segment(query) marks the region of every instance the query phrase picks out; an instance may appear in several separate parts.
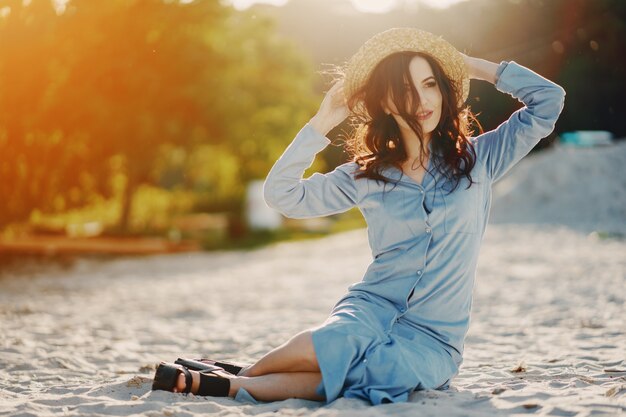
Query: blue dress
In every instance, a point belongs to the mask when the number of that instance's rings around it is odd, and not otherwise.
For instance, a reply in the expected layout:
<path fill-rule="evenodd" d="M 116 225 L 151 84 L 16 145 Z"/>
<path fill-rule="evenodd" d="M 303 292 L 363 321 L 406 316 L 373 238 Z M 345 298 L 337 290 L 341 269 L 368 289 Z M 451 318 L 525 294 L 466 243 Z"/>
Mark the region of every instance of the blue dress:
<path fill-rule="evenodd" d="M 359 168 L 355 162 L 348 162 L 325 174 L 316 173 L 306 179 L 301 178 L 318 153 L 331 142 L 307 122 L 271 169 L 264 184 L 264 197 L 268 205 L 290 218 L 307 218 L 337 214 L 357 206 L 364 216 L 373 259 L 361 281 L 351 285 L 346 294 L 336 304 L 327 320 L 311 331 L 322 378 L 317 390 L 329 403 L 339 397 L 359 398 L 375 404 L 406 401 L 412 391 L 420 389 L 446 389 L 463 361 L 464 339 L 469 326 L 475 272 L 480 245 L 489 215 L 492 184 L 500 178 L 544 137 L 551 133 L 564 104 L 565 92 L 561 87 L 513 61 L 503 62 L 498 66 L 495 87 L 526 104 L 495 129 L 470 139 L 474 144 L 478 158 L 471 174 L 477 183 L 466 189 L 466 179 L 449 195 L 450 183 L 429 164 L 429 171 L 420 184 L 393 166 L 382 170 L 383 175 L 400 181 L 396 186 L 365 178 L 356 180 L 353 173 Z"/>

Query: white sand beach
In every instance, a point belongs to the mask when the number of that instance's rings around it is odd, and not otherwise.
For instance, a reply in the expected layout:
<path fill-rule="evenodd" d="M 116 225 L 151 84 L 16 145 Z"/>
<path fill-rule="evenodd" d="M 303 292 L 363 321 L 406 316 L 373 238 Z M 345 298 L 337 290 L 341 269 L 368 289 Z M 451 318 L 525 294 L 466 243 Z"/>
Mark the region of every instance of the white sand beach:
<path fill-rule="evenodd" d="M 626 414 L 626 239 L 618 234 L 626 222 L 626 187 L 619 188 L 626 177 L 625 145 L 604 148 L 567 150 L 569 160 L 562 148 L 527 157 L 499 184 L 493 206 L 494 222 L 487 227 L 477 273 L 471 325 L 466 342 L 463 366 L 447 391 L 426 390 L 413 393 L 408 403 L 372 406 L 362 401 L 342 398 L 329 405 L 295 399 L 256 405 L 229 400 L 149 390 L 157 361 L 202 356 L 248 363 L 305 328 L 320 324 L 350 283 L 360 280 L 371 259 L 365 228 L 314 240 L 283 243 L 252 251 L 181 254 L 107 260 L 83 259 L 64 267 L 30 267 L 2 271 L 0 278 L 0 416 L 198 416 L 202 415 L 427 416 L 609 416 Z M 602 219 L 589 218 L 602 206 Z"/>

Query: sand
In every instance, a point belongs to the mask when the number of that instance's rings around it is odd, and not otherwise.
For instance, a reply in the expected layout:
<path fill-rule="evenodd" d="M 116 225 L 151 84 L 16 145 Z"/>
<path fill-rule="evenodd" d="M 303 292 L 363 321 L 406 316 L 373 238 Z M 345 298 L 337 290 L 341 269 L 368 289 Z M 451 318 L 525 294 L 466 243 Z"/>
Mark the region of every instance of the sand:
<path fill-rule="evenodd" d="M 561 223 L 518 221 L 513 220 L 488 225 L 477 273 L 472 318 L 460 374 L 447 391 L 421 390 L 412 394 L 408 403 L 373 406 L 359 400 L 341 398 L 329 405 L 295 399 L 256 405 L 221 399 L 149 390 L 156 362 L 184 356 L 203 356 L 249 363 L 297 332 L 321 323 L 349 284 L 360 279 L 371 259 L 365 228 L 310 241 L 281 243 L 253 251 L 178 254 L 104 260 L 82 259 L 66 265 L 29 265 L 0 272 L 0 416 L 108 416 L 113 415 L 178 416 L 223 415 L 406 416 L 510 416 L 514 415 L 575 416 L 618 415 L 626 413 L 626 255 L 626 240 Z M 522 166 L 542 161 L 532 155 L 515 168 L 532 172 L 516 179 L 522 184 L 538 172 Z M 534 193 L 525 187 L 526 199 Z"/>
<path fill-rule="evenodd" d="M 583 148 L 560 145 L 528 156 L 510 170 L 494 188 L 494 199 L 490 219 L 491 223 L 548 224 L 560 224 L 586 233 L 597 232 L 626 234 L 626 140 L 621 140 L 610 146 Z"/>

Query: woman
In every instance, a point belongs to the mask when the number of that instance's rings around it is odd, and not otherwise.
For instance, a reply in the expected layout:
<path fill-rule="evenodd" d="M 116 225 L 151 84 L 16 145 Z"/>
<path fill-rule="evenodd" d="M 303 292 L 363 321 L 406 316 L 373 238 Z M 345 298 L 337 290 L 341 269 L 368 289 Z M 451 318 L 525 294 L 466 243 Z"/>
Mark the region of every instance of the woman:
<path fill-rule="evenodd" d="M 331 215 L 358 205 L 366 220 L 373 259 L 362 281 L 351 285 L 323 325 L 302 332 L 246 368 L 213 362 L 203 374 L 191 370 L 201 367 L 161 364 L 155 377 L 155 388 L 266 401 L 299 398 L 330 402 L 341 396 L 369 400 L 372 404 L 406 401 L 414 389 L 446 389 L 463 361 L 464 338 L 468 329 L 477 256 L 489 213 L 492 184 L 551 132 L 564 104 L 564 89 L 513 61 L 498 64 L 459 53 L 451 45 L 430 33 L 410 28 L 394 28 L 372 37 L 350 61 L 344 78 L 334 84 L 326 95 L 316 115 L 303 127 L 268 174 L 264 188 L 266 203 L 288 217 L 301 218 Z M 470 78 L 489 81 L 499 90 L 523 101 L 525 106 L 494 130 L 471 138 L 469 126 L 471 113 L 462 106 L 468 95 Z M 306 179 L 301 178 L 317 154 L 331 142 L 324 135 L 351 114 L 361 121 L 348 146 L 354 159 L 325 174 L 316 173 Z"/>

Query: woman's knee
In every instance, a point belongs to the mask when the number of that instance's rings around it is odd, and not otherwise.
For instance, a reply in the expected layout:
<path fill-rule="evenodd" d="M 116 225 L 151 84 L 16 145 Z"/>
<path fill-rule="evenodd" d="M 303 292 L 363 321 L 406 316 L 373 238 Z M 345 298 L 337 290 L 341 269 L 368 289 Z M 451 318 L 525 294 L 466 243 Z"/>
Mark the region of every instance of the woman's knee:
<path fill-rule="evenodd" d="M 294 335 L 289 342 L 296 351 L 302 356 L 304 360 L 311 364 L 315 369 L 319 369 L 314 347 L 311 330 L 306 330 Z"/>

